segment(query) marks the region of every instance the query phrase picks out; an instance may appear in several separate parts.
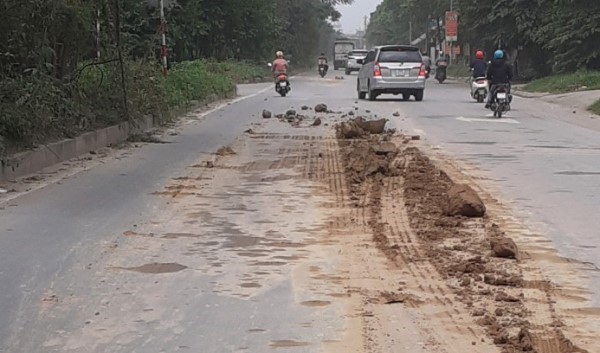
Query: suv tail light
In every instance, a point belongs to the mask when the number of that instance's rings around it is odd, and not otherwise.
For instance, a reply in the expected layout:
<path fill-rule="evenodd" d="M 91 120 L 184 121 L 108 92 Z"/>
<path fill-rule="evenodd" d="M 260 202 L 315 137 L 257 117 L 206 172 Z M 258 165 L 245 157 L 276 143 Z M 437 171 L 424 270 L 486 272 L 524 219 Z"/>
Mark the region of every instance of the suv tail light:
<path fill-rule="evenodd" d="M 423 65 L 421 65 L 419 73 L 419 77 L 421 78 L 422 77 L 426 77 L 426 73 L 425 66 Z"/>
<path fill-rule="evenodd" d="M 382 77 L 382 74 L 381 69 L 378 63 L 375 63 L 374 68 L 374 77 Z"/>

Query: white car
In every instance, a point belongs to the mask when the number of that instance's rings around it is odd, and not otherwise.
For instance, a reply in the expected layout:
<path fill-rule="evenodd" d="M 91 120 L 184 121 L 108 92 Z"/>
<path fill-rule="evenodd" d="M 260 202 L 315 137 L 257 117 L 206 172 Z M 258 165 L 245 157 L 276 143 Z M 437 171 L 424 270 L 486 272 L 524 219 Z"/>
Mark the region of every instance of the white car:
<path fill-rule="evenodd" d="M 369 51 L 367 50 L 352 50 L 348 55 L 347 67 L 346 67 L 345 71 L 346 75 L 350 75 L 352 71 L 360 71 L 362 65 L 357 62 L 357 60 L 362 60 L 365 58 Z"/>

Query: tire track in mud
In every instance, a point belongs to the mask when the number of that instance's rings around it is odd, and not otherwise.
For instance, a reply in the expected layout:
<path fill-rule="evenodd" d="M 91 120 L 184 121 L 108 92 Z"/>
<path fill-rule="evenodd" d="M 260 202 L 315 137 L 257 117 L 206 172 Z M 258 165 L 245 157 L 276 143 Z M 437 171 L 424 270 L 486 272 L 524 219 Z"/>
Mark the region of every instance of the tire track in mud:
<path fill-rule="evenodd" d="M 416 148 L 399 148 L 397 157 L 380 158 L 371 149 L 385 138 L 372 136 L 369 140 L 339 141 L 347 180 L 350 185 L 350 199 L 355 201 L 353 215 L 369 228 L 378 247 L 399 270 L 411 274 L 405 288 L 418 292 L 421 299 L 435 306 L 435 310 L 420 306 L 428 319 L 442 319 L 449 330 L 454 329 L 458 336 L 449 336 L 453 341 L 471 339 L 483 342 L 482 327 L 487 331 L 487 336 L 504 352 L 570 353 L 587 352 L 573 344 L 555 324 L 561 321 L 554 307 L 551 286 L 547 280 L 523 281 L 524 271 L 518 262 L 490 258 L 489 239 L 504 232 L 488 218 L 481 220 L 449 219 L 440 212 L 440 203 L 444 201 L 445 193 L 453 181 Z M 384 169 L 372 165 L 372 160 L 380 159 L 388 163 Z M 465 267 L 464 271 L 456 271 L 456 264 Z M 398 145 L 406 145 L 407 141 L 399 138 Z M 481 317 L 477 321 L 470 316 Z"/>

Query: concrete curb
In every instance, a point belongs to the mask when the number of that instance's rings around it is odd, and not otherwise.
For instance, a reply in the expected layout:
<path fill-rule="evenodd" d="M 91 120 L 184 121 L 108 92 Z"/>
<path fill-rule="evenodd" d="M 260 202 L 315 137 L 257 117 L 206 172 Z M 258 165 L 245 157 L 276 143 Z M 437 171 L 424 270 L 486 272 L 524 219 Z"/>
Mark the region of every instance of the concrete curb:
<path fill-rule="evenodd" d="M 85 133 L 72 139 L 67 139 L 57 142 L 41 146 L 33 150 L 18 153 L 9 157 L 0 164 L 0 182 L 10 181 L 26 175 L 34 173 L 51 166 L 77 157 L 82 155 L 111 145 L 115 145 L 124 142 L 132 134 L 149 130 L 155 126 L 154 117 L 148 116 L 143 119 L 134 123 L 125 122 L 105 128 Z"/>

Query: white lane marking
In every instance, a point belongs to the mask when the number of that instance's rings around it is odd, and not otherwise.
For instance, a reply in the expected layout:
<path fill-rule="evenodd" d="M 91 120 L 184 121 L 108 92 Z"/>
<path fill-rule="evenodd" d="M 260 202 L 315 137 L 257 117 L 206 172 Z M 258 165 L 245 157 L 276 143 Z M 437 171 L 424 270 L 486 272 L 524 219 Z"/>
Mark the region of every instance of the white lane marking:
<path fill-rule="evenodd" d="M 456 120 L 467 122 L 478 122 L 497 123 L 516 124 L 520 124 L 520 122 L 516 120 L 509 118 L 494 118 L 492 113 L 492 115 L 488 119 L 480 118 L 475 118 L 457 117 Z"/>
<path fill-rule="evenodd" d="M 228 106 L 238 103 L 247 99 L 255 97 L 273 88 L 269 86 L 254 93 L 249 95 L 244 96 L 231 100 L 225 102 L 211 109 L 202 112 L 197 115 L 192 119 L 184 123 L 185 126 L 190 124 L 197 123 L 202 119 L 209 115 L 214 113 Z"/>

